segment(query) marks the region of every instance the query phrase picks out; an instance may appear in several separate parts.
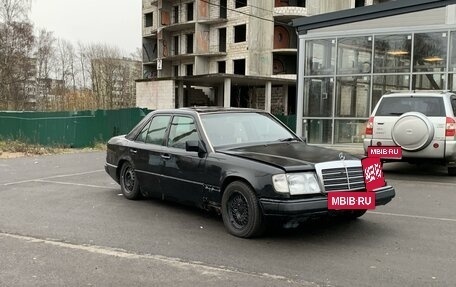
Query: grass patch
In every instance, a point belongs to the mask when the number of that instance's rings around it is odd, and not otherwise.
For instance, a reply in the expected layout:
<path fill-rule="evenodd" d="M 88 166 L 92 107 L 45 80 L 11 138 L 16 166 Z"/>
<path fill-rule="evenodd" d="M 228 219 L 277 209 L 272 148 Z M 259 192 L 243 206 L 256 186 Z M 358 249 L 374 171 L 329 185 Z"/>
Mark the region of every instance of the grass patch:
<path fill-rule="evenodd" d="M 92 148 L 94 150 L 106 150 L 106 142 L 96 142 Z"/>
<path fill-rule="evenodd" d="M 64 147 L 52 147 L 44 146 L 36 144 L 31 144 L 24 142 L 16 140 L 0 140 L 0 155 L 7 153 L 21 153 L 25 155 L 40 155 L 60 153 L 69 149 Z"/>
<path fill-rule="evenodd" d="M 95 142 L 94 146 L 80 149 L 76 148 L 72 148 L 64 146 L 45 146 L 37 144 L 31 144 L 23 141 L 17 140 L 0 140 L 0 157 L 6 158 L 11 157 L 25 156 L 38 155 L 46 155 L 67 153 L 83 151 L 101 151 L 106 150 L 106 143 L 102 142 Z"/>

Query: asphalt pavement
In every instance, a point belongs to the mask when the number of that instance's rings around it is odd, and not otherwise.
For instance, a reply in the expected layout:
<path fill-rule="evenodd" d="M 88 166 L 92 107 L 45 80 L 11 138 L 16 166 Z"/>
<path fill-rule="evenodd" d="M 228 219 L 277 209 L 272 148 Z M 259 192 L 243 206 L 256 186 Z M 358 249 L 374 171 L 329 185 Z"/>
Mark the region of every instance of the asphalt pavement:
<path fill-rule="evenodd" d="M 234 237 L 227 233 L 219 216 L 192 208 L 158 200 L 129 201 L 120 194 L 120 188 L 103 170 L 105 154 L 101 151 L 70 154 L 0 160 L 0 286 L 327 286 L 454 286 L 456 279 L 456 247 L 453 242 L 456 237 L 456 178 L 448 176 L 443 168 L 436 166 L 413 166 L 402 163 L 385 165 L 386 180 L 396 188 L 397 196 L 389 205 L 377 208 L 356 221 L 316 220 L 305 223 L 295 229 L 273 228 L 260 238 L 247 240 Z"/>

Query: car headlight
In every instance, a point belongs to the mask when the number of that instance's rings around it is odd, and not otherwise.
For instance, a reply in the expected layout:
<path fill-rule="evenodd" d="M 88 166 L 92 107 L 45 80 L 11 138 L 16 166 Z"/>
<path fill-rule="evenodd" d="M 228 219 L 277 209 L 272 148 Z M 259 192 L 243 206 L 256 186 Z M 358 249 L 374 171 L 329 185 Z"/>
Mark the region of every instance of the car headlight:
<path fill-rule="evenodd" d="M 282 174 L 274 175 L 272 178 L 274 189 L 279 193 L 289 193 L 290 195 L 313 194 L 320 193 L 321 191 L 317 178 L 315 173 L 311 172 L 306 172 L 304 173 L 300 173 Z"/>

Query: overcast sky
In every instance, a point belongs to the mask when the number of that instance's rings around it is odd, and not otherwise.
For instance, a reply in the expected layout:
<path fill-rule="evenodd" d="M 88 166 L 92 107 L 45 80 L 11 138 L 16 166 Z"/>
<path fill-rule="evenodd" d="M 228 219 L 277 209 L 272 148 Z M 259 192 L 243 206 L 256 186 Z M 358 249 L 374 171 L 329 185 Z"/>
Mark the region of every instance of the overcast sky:
<path fill-rule="evenodd" d="M 142 4 L 142 0 L 32 0 L 32 8 L 31 19 L 37 28 L 45 28 L 50 31 L 54 31 L 55 37 L 62 38 L 71 42 L 76 43 L 80 41 L 86 44 L 93 43 L 105 43 L 113 46 L 117 46 L 128 54 L 133 53 L 136 49 L 141 47 L 141 29 L 142 13 L 141 15 Z"/>

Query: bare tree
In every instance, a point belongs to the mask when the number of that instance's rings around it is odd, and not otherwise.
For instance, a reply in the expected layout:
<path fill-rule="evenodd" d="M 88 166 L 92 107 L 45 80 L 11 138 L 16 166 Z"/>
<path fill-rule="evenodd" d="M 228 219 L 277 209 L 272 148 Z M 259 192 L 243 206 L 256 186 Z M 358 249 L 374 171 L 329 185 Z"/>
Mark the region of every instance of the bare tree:
<path fill-rule="evenodd" d="M 67 100 L 66 95 L 67 91 L 70 90 L 74 93 L 76 93 L 77 86 L 76 85 L 77 72 L 76 65 L 76 56 L 74 47 L 72 43 L 66 40 L 62 39 L 58 39 L 56 47 L 57 51 L 56 55 L 57 61 L 55 70 L 56 78 L 64 83 L 64 87 L 58 95 L 58 99 L 60 103 L 61 108 L 64 109 Z"/>
<path fill-rule="evenodd" d="M 56 40 L 52 32 L 48 31 L 42 28 L 38 33 L 35 45 L 35 51 L 34 55 L 36 59 L 37 65 L 37 89 L 36 93 L 37 99 L 37 110 L 46 110 L 50 107 L 48 106 L 50 99 L 51 93 L 54 87 L 53 82 L 52 76 L 52 71 L 55 65 L 55 42 Z"/>
<path fill-rule="evenodd" d="M 29 22 L 28 17 L 28 13 L 31 7 L 31 0 L 0 0 L 0 22 L 6 23 L 13 22 Z"/>
<path fill-rule="evenodd" d="M 90 45 L 88 48 L 88 58 L 90 59 L 91 71 L 90 70 L 93 91 L 99 107 L 102 108 L 114 108 L 114 95 L 115 75 L 118 68 L 116 61 L 121 55 L 118 49 L 105 45 Z"/>
<path fill-rule="evenodd" d="M 135 99 L 134 80 L 140 77 L 140 62 L 142 57 L 140 48 L 126 58 L 124 53 L 117 48 L 101 44 L 91 44 L 87 45 L 79 43 L 75 46 L 69 41 L 62 39 L 56 39 L 51 31 L 44 29 L 39 30 L 35 39 L 33 32 L 33 26 L 28 17 L 31 7 L 31 0 L 0 0 L 0 109 L 14 109 L 18 110 L 27 109 L 54 110 L 89 108 L 114 108 L 134 106 Z"/>
<path fill-rule="evenodd" d="M 71 73 L 71 62 L 74 57 L 70 53 L 74 53 L 74 49 L 71 43 L 64 39 L 58 38 L 56 46 L 57 51 L 56 55 L 57 59 L 57 64 L 55 68 L 55 73 L 58 79 L 64 81 L 67 86 L 70 81 Z"/>
<path fill-rule="evenodd" d="M 33 30 L 33 26 L 29 21 L 27 16 L 30 6 L 30 1 L 12 0 L 0 0 L 0 108 L 20 110 L 29 108 L 27 105 L 29 98 L 34 92 L 36 80 L 35 77 L 35 64 L 32 55 L 32 49 L 34 41 Z"/>
<path fill-rule="evenodd" d="M 51 72 L 53 67 L 53 60 L 55 56 L 55 43 L 56 39 L 53 35 L 53 32 L 48 31 L 42 28 L 38 33 L 38 37 L 36 39 L 35 47 L 35 51 L 34 55 L 37 60 L 37 74 L 38 78 L 48 78 L 51 76 Z"/>
<path fill-rule="evenodd" d="M 80 74 L 79 81 L 79 85 L 82 90 L 87 90 L 90 85 L 90 76 L 89 78 L 90 73 L 91 72 L 86 69 L 90 68 L 90 62 L 88 56 L 87 50 L 87 46 L 80 42 L 78 42 L 77 58 L 79 62 L 79 68 Z"/>
<path fill-rule="evenodd" d="M 100 107 L 110 109 L 127 107 L 131 107 L 135 105 L 135 80 L 141 77 L 141 61 L 125 57 L 117 48 L 104 45 L 92 45 L 90 48 L 91 69 L 92 67 L 91 76 L 94 94 L 98 101 Z"/>
<path fill-rule="evenodd" d="M 131 59 L 137 61 L 141 61 L 143 60 L 143 56 L 142 54 L 143 52 L 141 48 L 136 48 L 136 50 L 132 53 L 130 55 Z"/>

